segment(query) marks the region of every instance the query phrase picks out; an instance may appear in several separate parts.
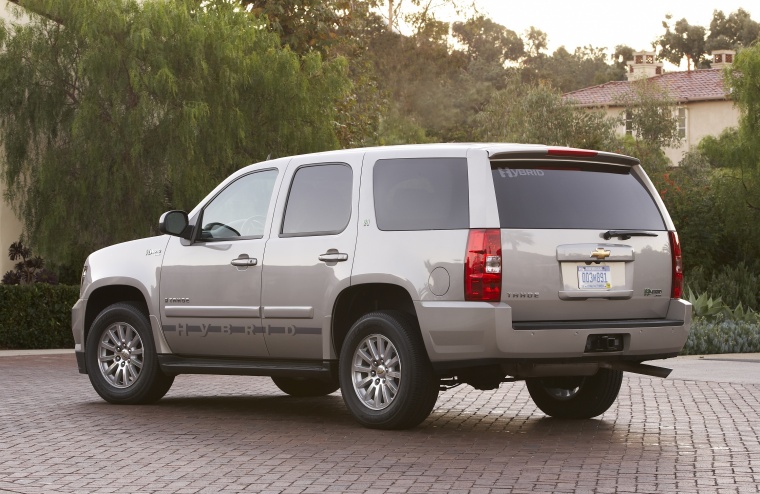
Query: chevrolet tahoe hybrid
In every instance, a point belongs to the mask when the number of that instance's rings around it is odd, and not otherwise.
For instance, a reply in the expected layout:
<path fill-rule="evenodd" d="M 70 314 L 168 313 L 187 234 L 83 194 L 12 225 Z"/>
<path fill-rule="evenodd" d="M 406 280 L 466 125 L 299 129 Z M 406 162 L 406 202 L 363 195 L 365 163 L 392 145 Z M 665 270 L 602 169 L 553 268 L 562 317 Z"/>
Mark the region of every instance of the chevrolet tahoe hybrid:
<path fill-rule="evenodd" d="M 617 397 L 624 371 L 666 377 L 669 371 L 642 362 L 677 356 L 686 341 L 691 317 L 691 304 L 681 299 L 683 283 L 680 245 L 671 217 L 637 159 L 612 153 L 535 145 L 499 144 L 439 144 L 353 149 L 274 159 L 244 167 L 222 182 L 190 212 L 170 211 L 161 215 L 158 236 L 111 246 L 90 254 L 84 266 L 80 297 L 71 314 L 78 366 L 104 400 L 118 404 L 147 403 L 162 398 L 178 374 L 195 373 L 270 376 L 277 387 L 291 396 L 322 396 L 340 389 L 347 408 L 359 423 L 372 428 L 399 429 L 419 425 L 432 411 L 440 391 L 464 383 L 482 390 L 497 389 L 502 383 L 524 380 L 535 404 L 549 416 L 584 419 L 605 413 Z"/>

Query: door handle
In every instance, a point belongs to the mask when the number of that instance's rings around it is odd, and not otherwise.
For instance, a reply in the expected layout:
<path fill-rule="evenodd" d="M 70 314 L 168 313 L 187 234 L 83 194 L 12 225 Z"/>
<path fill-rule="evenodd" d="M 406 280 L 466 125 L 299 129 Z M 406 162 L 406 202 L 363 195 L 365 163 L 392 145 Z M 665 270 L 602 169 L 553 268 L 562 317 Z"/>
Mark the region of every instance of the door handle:
<path fill-rule="evenodd" d="M 348 254 L 335 252 L 330 252 L 319 255 L 318 260 L 325 262 L 342 262 L 348 260 Z"/>
<path fill-rule="evenodd" d="M 237 258 L 232 260 L 230 264 L 234 266 L 243 267 L 253 266 L 257 265 L 257 258 L 250 258 L 246 255 L 244 258 L 242 254 L 241 256 Z"/>

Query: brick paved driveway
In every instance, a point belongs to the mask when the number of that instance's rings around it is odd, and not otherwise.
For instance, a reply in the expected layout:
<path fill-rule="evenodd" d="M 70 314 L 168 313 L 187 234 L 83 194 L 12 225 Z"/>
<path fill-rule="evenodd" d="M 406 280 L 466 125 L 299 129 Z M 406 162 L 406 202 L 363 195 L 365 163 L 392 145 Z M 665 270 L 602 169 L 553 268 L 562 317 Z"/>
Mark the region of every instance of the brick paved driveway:
<path fill-rule="evenodd" d="M 23 493 L 120 492 L 194 493 L 199 492 L 431 492 L 760 492 L 760 386 L 626 377 L 618 402 L 598 420 L 568 421 L 547 418 L 535 408 L 522 384 L 505 385 L 497 392 L 480 392 L 464 386 L 441 394 L 434 413 L 421 427 L 405 432 L 368 431 L 353 423 L 338 393 L 320 399 L 294 399 L 279 393 L 268 378 L 205 376 L 179 376 L 166 398 L 154 406 L 115 406 L 104 403 L 93 391 L 86 376 L 79 375 L 72 355 L 0 358 L 0 492 Z"/>

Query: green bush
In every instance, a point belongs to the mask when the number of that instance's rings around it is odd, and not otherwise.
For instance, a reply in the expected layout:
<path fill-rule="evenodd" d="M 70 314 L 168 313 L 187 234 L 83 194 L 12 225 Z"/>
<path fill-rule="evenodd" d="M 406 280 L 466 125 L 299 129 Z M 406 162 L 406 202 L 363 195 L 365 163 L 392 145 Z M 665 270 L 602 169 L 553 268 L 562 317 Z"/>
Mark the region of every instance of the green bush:
<path fill-rule="evenodd" d="M 685 346 L 681 353 L 683 355 L 718 354 L 729 353 L 743 353 L 760 352 L 760 321 L 754 320 L 727 320 L 720 318 L 716 320 L 709 320 L 705 318 L 697 318 L 692 321 L 691 330 Z"/>
<path fill-rule="evenodd" d="M 78 299 L 79 286 L 34 284 L 32 285 L 0 285 L 0 348 L 9 349 L 73 348 L 74 343 L 71 328 L 71 309 Z"/>
<path fill-rule="evenodd" d="M 719 297 L 725 305 L 733 308 L 740 304 L 744 307 L 756 311 L 760 311 L 760 263 L 756 262 L 750 266 L 742 261 L 734 265 L 728 265 L 722 266 L 709 273 L 707 269 L 701 266 L 690 271 L 687 275 L 686 282 L 689 289 L 698 294 L 705 294 L 709 297 Z"/>

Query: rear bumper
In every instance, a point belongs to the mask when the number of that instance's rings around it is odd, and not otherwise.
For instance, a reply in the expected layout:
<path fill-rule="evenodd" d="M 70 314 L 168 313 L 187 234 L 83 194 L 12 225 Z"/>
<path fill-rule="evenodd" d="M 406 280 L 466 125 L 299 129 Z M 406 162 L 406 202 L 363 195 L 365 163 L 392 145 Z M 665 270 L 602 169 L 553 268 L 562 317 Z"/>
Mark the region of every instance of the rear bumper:
<path fill-rule="evenodd" d="M 545 360 L 583 359 L 595 362 L 617 360 L 641 361 L 676 356 L 682 349 L 687 339 L 691 321 L 691 304 L 683 300 L 671 300 L 667 316 L 660 320 L 655 319 L 600 321 L 584 321 L 513 324 L 511 307 L 505 303 L 469 302 L 417 302 L 416 307 L 425 344 L 433 365 L 439 367 L 458 361 L 516 361 L 525 362 Z M 589 335 L 623 335 L 623 350 L 608 352 L 587 352 L 586 347 Z"/>

